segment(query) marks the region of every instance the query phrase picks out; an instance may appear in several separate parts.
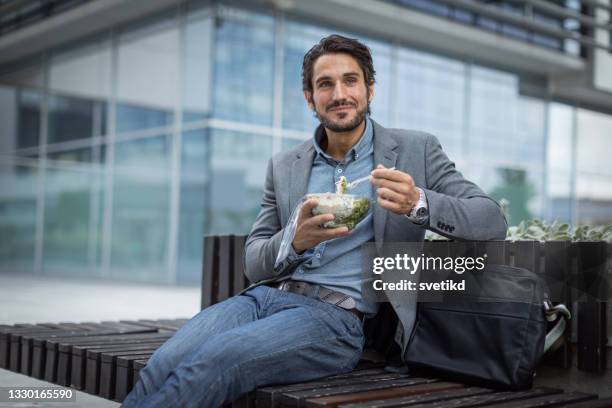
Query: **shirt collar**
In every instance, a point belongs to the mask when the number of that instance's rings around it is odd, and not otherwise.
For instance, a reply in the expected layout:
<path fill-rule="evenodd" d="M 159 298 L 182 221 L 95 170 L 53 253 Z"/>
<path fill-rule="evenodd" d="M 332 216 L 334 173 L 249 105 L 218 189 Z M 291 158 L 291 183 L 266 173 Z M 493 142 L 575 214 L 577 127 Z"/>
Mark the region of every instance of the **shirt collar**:
<path fill-rule="evenodd" d="M 367 152 L 372 145 L 373 141 L 373 126 L 371 120 L 367 114 L 365 119 L 366 125 L 362 135 L 358 141 L 347 153 L 345 157 L 345 161 L 355 160 L 360 156 Z M 335 160 L 320 147 L 326 137 L 324 126 L 321 125 L 315 130 L 313 144 L 318 156 L 322 157 L 328 160 Z"/>

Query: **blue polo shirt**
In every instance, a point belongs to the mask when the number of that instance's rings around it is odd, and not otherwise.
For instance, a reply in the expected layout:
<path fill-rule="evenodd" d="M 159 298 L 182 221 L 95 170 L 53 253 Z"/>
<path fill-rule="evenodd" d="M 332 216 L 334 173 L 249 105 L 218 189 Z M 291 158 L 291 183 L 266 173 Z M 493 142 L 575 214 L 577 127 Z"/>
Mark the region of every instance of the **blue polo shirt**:
<path fill-rule="evenodd" d="M 321 285 L 333 290 L 339 291 L 354 298 L 357 303 L 357 309 L 368 315 L 374 315 L 378 309 L 378 304 L 364 302 L 361 293 L 362 269 L 362 244 L 374 240 L 373 219 L 373 212 L 371 208 L 368 214 L 347 236 L 323 242 L 305 252 L 300 258 L 307 259 L 293 272 L 292 279 Z M 347 152 L 343 160 L 338 161 L 324 151 L 321 146 L 326 137 L 324 128 L 320 125 L 314 136 L 314 146 L 316 151 L 309 180 L 307 193 L 335 192 L 336 183 L 343 175 L 349 181 L 369 175 L 374 168 L 374 136 L 372 121 L 367 116 L 365 130 L 358 142 Z M 372 184 L 364 181 L 349 192 L 373 200 L 375 196 Z"/>

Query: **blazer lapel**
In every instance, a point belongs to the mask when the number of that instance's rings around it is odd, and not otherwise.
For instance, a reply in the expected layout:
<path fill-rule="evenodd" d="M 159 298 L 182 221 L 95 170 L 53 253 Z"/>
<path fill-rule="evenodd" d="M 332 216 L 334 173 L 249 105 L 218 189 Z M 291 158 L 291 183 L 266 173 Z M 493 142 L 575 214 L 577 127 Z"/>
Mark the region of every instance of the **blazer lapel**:
<path fill-rule="evenodd" d="M 397 154 L 395 150 L 398 146 L 394 139 L 388 131 L 372 120 L 374 127 L 374 166 L 381 164 L 387 168 L 394 167 L 397 161 Z M 374 235 L 377 249 L 379 249 L 383 242 L 384 234 L 388 211 L 376 204 L 374 206 L 373 220 L 374 224 Z"/>
<path fill-rule="evenodd" d="M 289 210 L 289 215 L 305 195 L 306 194 L 315 152 L 313 145 L 309 143 L 308 147 L 296 154 L 296 158 L 291 167 L 291 172 L 289 180 L 290 185 Z"/>

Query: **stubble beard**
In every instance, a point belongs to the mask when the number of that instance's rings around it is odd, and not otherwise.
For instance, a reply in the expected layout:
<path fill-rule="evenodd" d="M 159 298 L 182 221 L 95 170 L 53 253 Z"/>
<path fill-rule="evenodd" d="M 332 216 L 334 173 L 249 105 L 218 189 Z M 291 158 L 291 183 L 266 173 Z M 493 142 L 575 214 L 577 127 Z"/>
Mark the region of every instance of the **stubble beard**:
<path fill-rule="evenodd" d="M 322 126 L 334 132 L 342 133 L 343 132 L 349 132 L 353 130 L 359 126 L 365 119 L 366 114 L 367 110 L 367 106 L 360 110 L 357 110 L 355 116 L 352 120 L 347 123 L 341 123 L 333 119 L 328 115 L 315 110 L 315 114 Z M 349 113 L 345 113 L 341 115 L 345 116 Z M 345 118 L 343 117 L 339 120 L 341 121 Z"/>

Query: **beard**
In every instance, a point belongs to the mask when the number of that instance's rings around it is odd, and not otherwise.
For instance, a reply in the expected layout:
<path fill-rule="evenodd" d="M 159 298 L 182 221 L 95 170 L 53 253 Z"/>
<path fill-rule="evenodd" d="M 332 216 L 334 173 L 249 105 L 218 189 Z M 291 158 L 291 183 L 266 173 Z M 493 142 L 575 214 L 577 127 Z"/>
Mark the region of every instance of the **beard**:
<path fill-rule="evenodd" d="M 322 126 L 334 132 L 348 132 L 353 130 L 359 126 L 365 119 L 366 114 L 368 110 L 368 106 L 367 106 L 360 110 L 356 110 L 355 117 L 345 123 L 345 120 L 349 113 L 341 113 L 339 119 L 332 118 L 333 113 L 330 115 L 326 114 L 327 110 L 340 106 L 349 105 L 355 107 L 355 103 L 343 101 L 337 101 L 325 107 L 325 111 L 321 112 L 317 109 L 315 109 L 315 114 Z"/>

